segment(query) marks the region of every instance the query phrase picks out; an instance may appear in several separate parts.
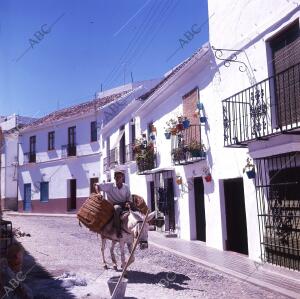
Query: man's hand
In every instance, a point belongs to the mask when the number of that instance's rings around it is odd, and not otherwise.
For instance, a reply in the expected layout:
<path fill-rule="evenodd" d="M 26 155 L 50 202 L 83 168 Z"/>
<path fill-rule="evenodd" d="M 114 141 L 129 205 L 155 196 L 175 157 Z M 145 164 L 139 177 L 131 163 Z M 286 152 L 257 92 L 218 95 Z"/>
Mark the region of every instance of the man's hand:
<path fill-rule="evenodd" d="M 128 200 L 125 204 L 125 208 L 131 209 L 131 202 L 128 202 Z"/>

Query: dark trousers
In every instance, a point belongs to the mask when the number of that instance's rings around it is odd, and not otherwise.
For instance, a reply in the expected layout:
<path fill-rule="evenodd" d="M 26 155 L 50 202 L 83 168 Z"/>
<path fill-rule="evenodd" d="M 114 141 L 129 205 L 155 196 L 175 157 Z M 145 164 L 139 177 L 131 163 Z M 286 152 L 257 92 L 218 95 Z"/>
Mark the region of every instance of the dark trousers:
<path fill-rule="evenodd" d="M 121 232 L 121 223 L 120 216 L 124 208 L 124 205 L 120 204 L 115 204 L 114 207 L 114 225 L 116 229 L 118 234 L 122 233 Z"/>

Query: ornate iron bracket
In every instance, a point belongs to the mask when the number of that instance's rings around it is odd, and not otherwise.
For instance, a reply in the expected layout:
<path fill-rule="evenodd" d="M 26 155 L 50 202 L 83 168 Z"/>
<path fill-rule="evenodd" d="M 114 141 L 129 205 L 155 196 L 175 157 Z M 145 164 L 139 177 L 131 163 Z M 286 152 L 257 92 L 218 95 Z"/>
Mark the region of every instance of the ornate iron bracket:
<path fill-rule="evenodd" d="M 214 53 L 215 57 L 219 60 L 224 61 L 224 66 L 226 67 L 230 67 L 231 63 L 236 63 L 240 64 L 239 67 L 239 71 L 241 72 L 245 72 L 247 75 L 251 86 L 255 85 L 257 82 L 251 65 L 249 59 L 245 50 L 225 49 L 215 48 L 213 45 L 212 48 L 215 52 Z M 238 56 L 241 52 L 242 53 L 246 56 L 247 61 L 247 65 L 244 61 L 238 60 Z M 231 55 L 226 58 L 223 58 L 224 52 L 228 52 L 232 53 Z"/>

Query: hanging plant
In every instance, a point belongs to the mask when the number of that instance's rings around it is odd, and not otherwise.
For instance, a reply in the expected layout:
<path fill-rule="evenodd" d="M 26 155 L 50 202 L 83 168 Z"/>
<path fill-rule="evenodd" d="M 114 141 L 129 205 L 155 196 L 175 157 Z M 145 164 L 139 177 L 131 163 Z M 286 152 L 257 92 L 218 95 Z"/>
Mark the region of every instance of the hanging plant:
<path fill-rule="evenodd" d="M 246 161 L 246 164 L 244 168 L 243 169 L 243 173 L 247 172 L 246 173 L 249 179 L 251 179 L 255 178 L 256 174 L 255 170 L 255 166 L 252 162 L 252 160 L 248 157 Z"/>

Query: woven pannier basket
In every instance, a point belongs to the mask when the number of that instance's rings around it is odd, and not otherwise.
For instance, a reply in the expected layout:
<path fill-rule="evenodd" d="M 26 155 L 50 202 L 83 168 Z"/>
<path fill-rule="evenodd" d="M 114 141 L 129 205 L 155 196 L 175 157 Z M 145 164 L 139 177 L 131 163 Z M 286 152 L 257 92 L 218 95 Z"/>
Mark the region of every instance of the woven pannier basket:
<path fill-rule="evenodd" d="M 143 197 L 140 196 L 135 194 L 132 194 L 132 200 L 135 206 L 142 214 L 146 215 L 146 214 L 148 210 L 148 208 L 143 198 Z"/>
<path fill-rule="evenodd" d="M 114 212 L 114 208 L 112 204 L 108 201 L 103 198 L 100 194 L 92 193 L 79 210 L 77 214 L 77 217 L 80 222 L 92 231 L 99 233 L 102 228 L 106 225 L 113 216 Z"/>

